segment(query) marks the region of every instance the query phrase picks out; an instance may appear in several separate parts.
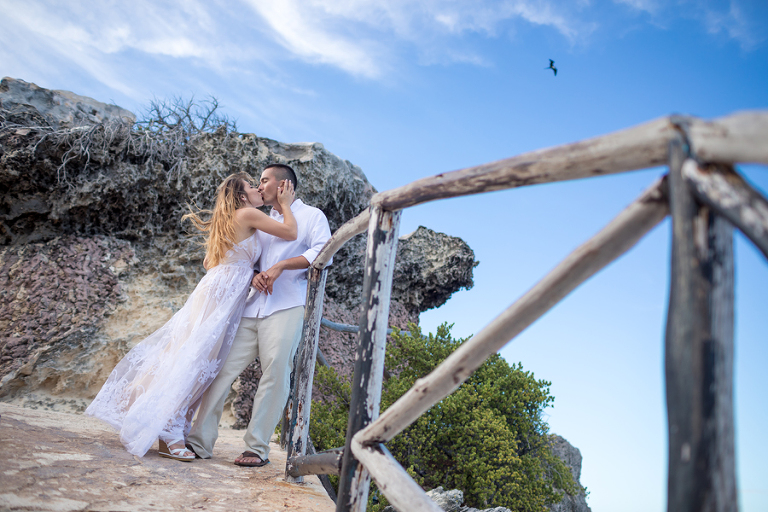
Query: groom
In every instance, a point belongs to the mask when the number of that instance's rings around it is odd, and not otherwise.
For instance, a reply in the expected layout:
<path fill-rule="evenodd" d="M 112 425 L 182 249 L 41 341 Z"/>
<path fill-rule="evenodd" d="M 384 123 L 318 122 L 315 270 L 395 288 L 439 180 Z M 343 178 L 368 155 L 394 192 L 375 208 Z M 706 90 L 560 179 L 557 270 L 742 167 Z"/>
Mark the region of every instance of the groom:
<path fill-rule="evenodd" d="M 234 380 L 255 358 L 259 358 L 263 374 L 254 399 L 252 416 L 244 438 L 246 449 L 234 462 L 241 466 L 262 466 L 268 463 L 269 441 L 279 420 L 290 392 L 289 385 L 294 355 L 301 337 L 307 286 L 305 271 L 330 237 L 330 229 L 326 217 L 319 209 L 306 205 L 298 198 L 290 206 L 299 227 L 296 241 L 287 241 L 259 231 L 256 238 L 262 250 L 258 267 L 263 270 L 253 278 L 252 284 L 259 292 L 249 299 L 228 356 L 221 370 L 204 395 L 195 420 L 187 439 L 188 444 L 200 458 L 211 458 L 225 401 Z M 277 200 L 277 192 L 284 180 L 293 181 L 294 190 L 298 190 L 296 174 L 291 167 L 281 164 L 274 164 L 265 168 L 261 176 L 259 190 L 266 205 L 272 206 L 271 217 L 279 221 L 283 220 L 282 210 Z"/>

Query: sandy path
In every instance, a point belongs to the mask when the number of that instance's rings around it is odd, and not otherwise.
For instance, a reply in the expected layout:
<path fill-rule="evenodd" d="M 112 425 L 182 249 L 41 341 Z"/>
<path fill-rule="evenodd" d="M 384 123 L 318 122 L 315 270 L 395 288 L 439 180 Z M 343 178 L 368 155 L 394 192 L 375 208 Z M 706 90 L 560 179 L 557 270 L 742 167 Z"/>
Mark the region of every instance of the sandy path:
<path fill-rule="evenodd" d="M 159 457 L 155 446 L 142 458 L 136 458 L 125 451 L 111 428 L 94 419 L 79 415 L 30 409 L 0 403 L 0 511 L 33 510 L 38 511 L 165 511 L 188 510 L 225 511 L 334 511 L 335 507 L 316 477 L 305 477 L 307 483 L 299 485 L 284 483 L 285 453 L 273 442 L 270 457 L 272 463 L 262 468 L 240 468 L 231 463 L 242 450 L 242 431 L 221 429 L 213 459 L 185 463 Z"/>

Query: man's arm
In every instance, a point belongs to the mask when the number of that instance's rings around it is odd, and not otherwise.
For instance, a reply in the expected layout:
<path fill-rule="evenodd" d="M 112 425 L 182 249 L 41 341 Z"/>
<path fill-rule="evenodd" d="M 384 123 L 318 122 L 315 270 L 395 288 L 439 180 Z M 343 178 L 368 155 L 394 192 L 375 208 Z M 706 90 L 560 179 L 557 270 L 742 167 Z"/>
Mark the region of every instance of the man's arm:
<path fill-rule="evenodd" d="M 316 214 L 313 219 L 313 223 L 311 228 L 308 233 L 307 243 L 308 249 L 302 254 L 310 263 L 314 261 L 327 241 L 331 236 L 329 225 L 326 217 L 321 211 L 317 210 Z"/>
<path fill-rule="evenodd" d="M 286 270 L 299 270 L 308 268 L 310 264 L 308 260 L 303 256 L 298 256 L 278 262 L 267 270 L 256 275 L 252 280 L 252 286 L 261 292 L 272 293 L 275 280 Z"/>

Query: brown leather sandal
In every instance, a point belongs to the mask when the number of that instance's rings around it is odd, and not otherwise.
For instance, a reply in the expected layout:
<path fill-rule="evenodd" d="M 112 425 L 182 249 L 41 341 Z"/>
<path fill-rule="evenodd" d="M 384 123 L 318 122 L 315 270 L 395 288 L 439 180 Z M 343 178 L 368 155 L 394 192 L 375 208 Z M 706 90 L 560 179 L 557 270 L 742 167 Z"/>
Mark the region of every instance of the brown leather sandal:
<path fill-rule="evenodd" d="M 261 467 L 265 465 L 270 463 L 269 459 L 263 460 L 258 454 L 248 451 L 244 451 L 234 462 L 235 465 L 246 467 Z M 245 462 L 240 459 L 257 459 L 259 462 Z"/>

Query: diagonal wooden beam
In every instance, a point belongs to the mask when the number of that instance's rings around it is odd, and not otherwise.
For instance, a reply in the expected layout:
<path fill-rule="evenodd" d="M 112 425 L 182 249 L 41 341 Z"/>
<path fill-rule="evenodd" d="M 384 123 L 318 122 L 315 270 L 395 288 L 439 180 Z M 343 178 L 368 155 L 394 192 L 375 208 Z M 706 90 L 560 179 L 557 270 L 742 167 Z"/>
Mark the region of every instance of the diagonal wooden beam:
<path fill-rule="evenodd" d="M 523 296 L 476 335 L 461 345 L 428 375 L 416 381 L 413 387 L 384 412 L 379 419 L 357 434 L 356 438 L 363 445 L 386 442 L 402 431 L 433 405 L 450 394 L 476 370 L 485 360 L 544 314 L 583 282 L 630 249 L 649 231 L 665 218 L 668 212 L 666 192 L 666 179 L 658 181 L 591 239 L 578 248 Z"/>
<path fill-rule="evenodd" d="M 703 166 L 690 159 L 683 164 L 682 174 L 694 196 L 702 203 L 710 207 L 738 228 L 763 252 L 764 256 L 768 259 L 768 200 L 752 187 L 729 165 L 722 164 Z"/>

